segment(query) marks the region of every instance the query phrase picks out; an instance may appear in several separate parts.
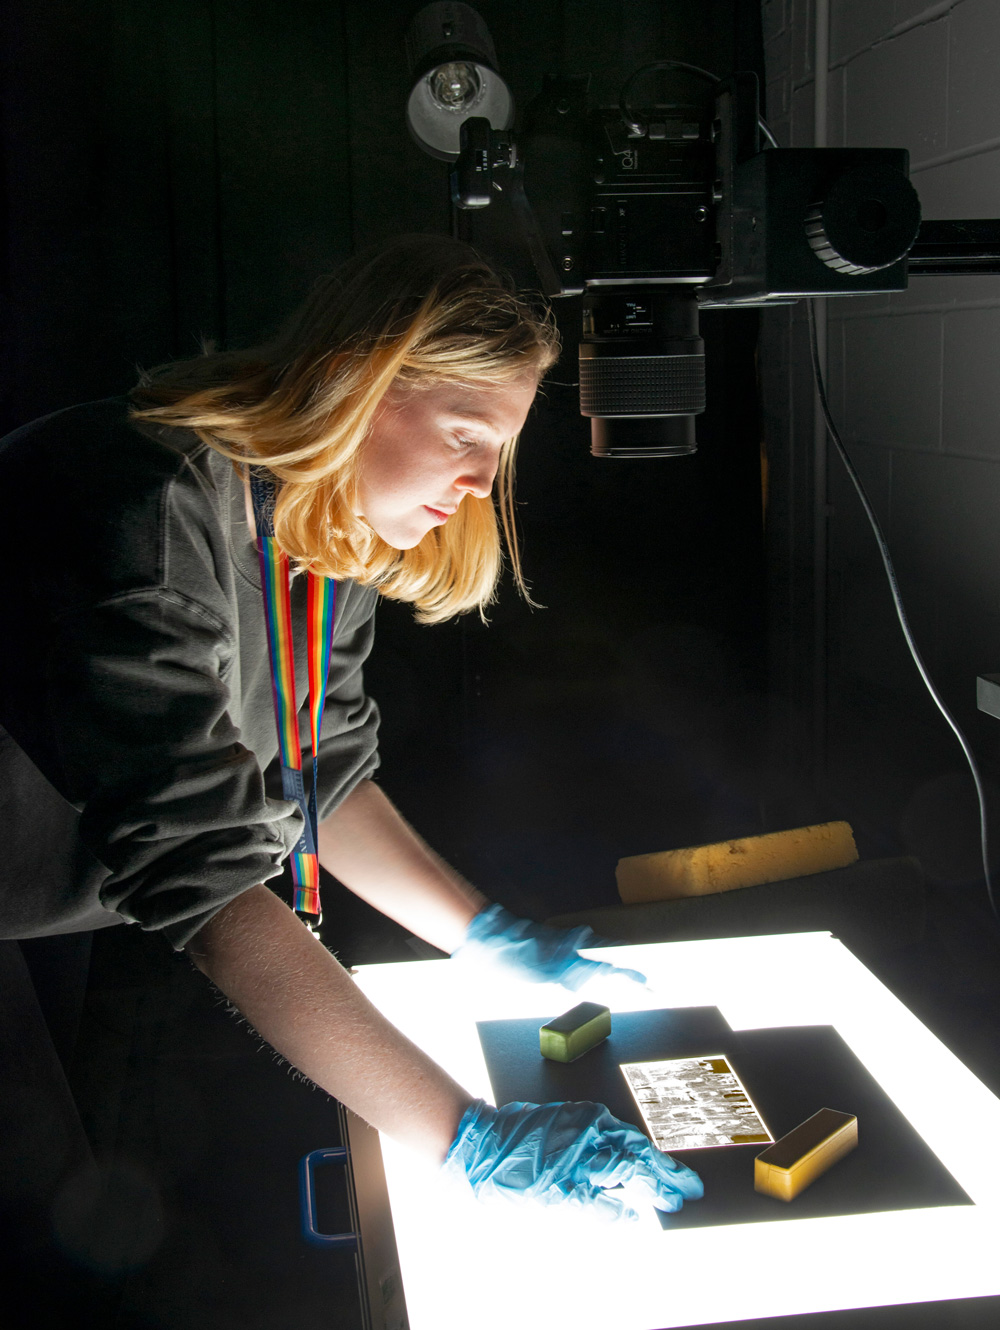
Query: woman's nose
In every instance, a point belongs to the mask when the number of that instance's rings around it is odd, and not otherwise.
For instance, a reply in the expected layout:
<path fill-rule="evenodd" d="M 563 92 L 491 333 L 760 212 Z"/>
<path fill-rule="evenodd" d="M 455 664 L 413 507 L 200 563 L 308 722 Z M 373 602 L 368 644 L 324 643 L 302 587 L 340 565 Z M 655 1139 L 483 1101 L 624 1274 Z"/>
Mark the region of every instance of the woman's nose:
<path fill-rule="evenodd" d="M 468 493 L 476 497 L 486 498 L 490 495 L 498 467 L 498 457 L 485 455 L 478 459 L 468 461 L 455 486 L 464 493 Z"/>

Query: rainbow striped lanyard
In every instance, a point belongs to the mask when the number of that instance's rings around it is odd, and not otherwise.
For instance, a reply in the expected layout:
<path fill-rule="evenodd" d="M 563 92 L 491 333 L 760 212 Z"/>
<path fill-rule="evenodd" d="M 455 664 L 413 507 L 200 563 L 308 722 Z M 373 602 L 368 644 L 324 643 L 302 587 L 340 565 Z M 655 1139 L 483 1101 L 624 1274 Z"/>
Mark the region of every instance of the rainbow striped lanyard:
<path fill-rule="evenodd" d="M 283 797 L 297 804 L 304 818 L 303 834 L 291 852 L 295 912 L 316 918 L 304 920 L 314 932 L 322 921 L 319 892 L 317 789 L 319 736 L 326 693 L 335 620 L 336 581 L 309 573 L 307 589 L 307 634 L 308 684 L 312 753 L 312 780 L 308 801 L 305 795 L 296 696 L 288 559 L 274 537 L 273 517 L 275 496 L 274 483 L 250 470 L 250 484 L 256 528 L 281 771 Z"/>

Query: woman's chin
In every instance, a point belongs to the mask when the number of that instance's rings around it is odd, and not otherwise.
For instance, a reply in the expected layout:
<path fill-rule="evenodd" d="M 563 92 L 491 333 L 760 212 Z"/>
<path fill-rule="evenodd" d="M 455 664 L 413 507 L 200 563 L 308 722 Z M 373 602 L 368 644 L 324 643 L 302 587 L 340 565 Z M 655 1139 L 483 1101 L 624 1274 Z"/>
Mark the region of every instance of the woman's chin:
<path fill-rule="evenodd" d="M 377 532 L 388 546 L 400 552 L 405 552 L 416 547 L 425 539 L 429 532 L 425 530 L 417 532 L 406 532 L 394 531 L 385 533 Z"/>
<path fill-rule="evenodd" d="M 431 510 L 425 509 L 421 513 L 408 515 L 397 520 L 389 519 L 373 522 L 370 516 L 364 519 L 372 531 L 389 547 L 401 553 L 415 548 L 425 541 L 438 528 L 443 527 L 446 519 L 440 516 L 431 522 Z"/>

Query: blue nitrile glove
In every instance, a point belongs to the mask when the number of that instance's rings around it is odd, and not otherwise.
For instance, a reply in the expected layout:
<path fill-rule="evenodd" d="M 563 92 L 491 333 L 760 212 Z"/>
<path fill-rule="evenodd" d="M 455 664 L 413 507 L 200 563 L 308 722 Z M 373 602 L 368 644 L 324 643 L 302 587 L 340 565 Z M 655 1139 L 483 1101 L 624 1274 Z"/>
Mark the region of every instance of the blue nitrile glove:
<path fill-rule="evenodd" d="M 652 1146 L 642 1132 L 614 1117 L 604 1105 L 588 1102 L 566 1102 L 543 1104 L 512 1102 L 498 1109 L 478 1099 L 466 1110 L 444 1163 L 446 1173 L 463 1172 L 480 1200 L 536 1201 L 544 1205 L 563 1203 L 593 1206 L 601 1218 L 635 1220 L 639 1216 L 633 1205 L 647 1203 L 662 1211 L 679 1211 L 685 1199 L 699 1199 L 704 1191 L 699 1175 Z M 621 1185 L 622 1193 L 610 1194 L 608 1189 Z"/>
<path fill-rule="evenodd" d="M 520 977 L 531 981 L 559 983 L 574 992 L 594 976 L 618 974 L 642 984 L 646 984 L 646 977 L 639 972 L 584 958 L 578 954 L 580 948 L 606 945 L 587 927 L 558 929 L 517 918 L 497 904 L 492 904 L 476 915 L 467 927 L 465 939 L 452 956 L 471 961 L 479 957 L 498 961 L 514 970 Z"/>

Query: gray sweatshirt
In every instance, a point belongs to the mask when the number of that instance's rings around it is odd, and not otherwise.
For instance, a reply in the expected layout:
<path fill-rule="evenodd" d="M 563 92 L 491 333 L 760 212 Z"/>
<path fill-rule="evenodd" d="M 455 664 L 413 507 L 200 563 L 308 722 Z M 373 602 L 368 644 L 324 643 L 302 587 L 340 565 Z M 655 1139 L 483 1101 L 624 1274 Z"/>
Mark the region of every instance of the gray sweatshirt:
<path fill-rule="evenodd" d="M 257 555 L 246 521 L 242 483 L 230 463 L 187 431 L 130 423 L 126 399 L 110 399 L 75 407 L 29 424 L 0 441 L 0 575 L 4 608 L 0 652 L 0 938 L 37 936 L 127 922 L 163 932 L 177 950 L 230 898 L 276 875 L 302 830 L 296 805 L 280 800 L 280 782 L 263 775 L 278 753 Z M 319 756 L 319 815 L 321 819 L 377 767 L 377 708 L 364 693 L 361 668 L 372 644 L 376 592 L 353 583 L 338 583 L 336 625 Z M 294 577 L 291 588 L 297 691 L 305 770 L 311 768 L 306 683 L 305 577 Z"/>

